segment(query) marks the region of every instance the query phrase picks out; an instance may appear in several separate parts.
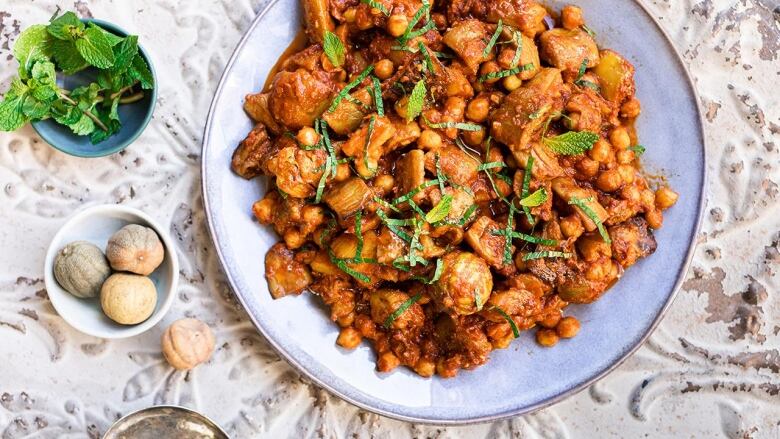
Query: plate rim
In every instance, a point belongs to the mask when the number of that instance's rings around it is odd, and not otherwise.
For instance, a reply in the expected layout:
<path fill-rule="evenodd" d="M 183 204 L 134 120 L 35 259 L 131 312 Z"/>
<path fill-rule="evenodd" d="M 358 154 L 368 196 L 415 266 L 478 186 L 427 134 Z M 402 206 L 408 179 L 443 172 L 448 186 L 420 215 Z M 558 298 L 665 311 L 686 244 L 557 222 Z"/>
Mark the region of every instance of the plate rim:
<path fill-rule="evenodd" d="M 246 312 L 253 325 L 281 357 L 296 370 L 322 388 L 355 406 L 383 416 L 402 421 L 429 425 L 460 426 L 490 422 L 533 413 L 562 401 L 579 393 L 608 375 L 622 364 L 647 342 L 665 316 L 675 299 L 688 273 L 695 252 L 707 202 L 706 188 L 708 183 L 707 139 L 700 96 L 686 63 L 667 32 L 641 0 L 624 0 L 634 3 L 650 20 L 660 33 L 667 47 L 684 73 L 685 79 L 693 95 L 702 149 L 701 184 L 694 226 L 686 254 L 672 290 L 662 307 L 644 334 L 611 364 L 588 379 L 583 381 L 556 395 L 527 406 L 489 415 L 456 419 L 424 418 L 399 414 L 366 404 L 351 397 L 312 374 L 296 359 L 291 356 L 274 340 L 268 336 L 264 328 L 253 314 Z M 256 16 L 239 41 L 225 66 L 211 101 L 201 143 L 201 183 L 202 201 L 210 237 L 222 269 L 234 294 L 245 311 L 249 308 L 242 294 L 239 294 L 234 281 L 229 271 L 225 269 L 224 256 L 221 248 L 216 244 L 217 238 L 209 205 L 209 197 L 207 189 L 208 173 L 205 158 L 214 119 L 214 112 L 227 78 L 239 54 L 247 43 L 250 36 L 271 8 L 281 1 L 299 1 L 297 0 L 271 0 Z"/>

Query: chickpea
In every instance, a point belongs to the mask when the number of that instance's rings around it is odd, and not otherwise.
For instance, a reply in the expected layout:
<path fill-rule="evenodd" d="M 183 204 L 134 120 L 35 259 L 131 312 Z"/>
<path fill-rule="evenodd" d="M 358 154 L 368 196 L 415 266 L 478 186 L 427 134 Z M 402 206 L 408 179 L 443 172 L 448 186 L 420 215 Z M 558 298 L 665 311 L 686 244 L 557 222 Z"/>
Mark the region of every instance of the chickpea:
<path fill-rule="evenodd" d="M 615 127 L 609 134 L 609 139 L 612 144 L 616 149 L 620 150 L 624 150 L 629 147 L 631 142 L 630 137 L 627 131 L 624 127 Z"/>
<path fill-rule="evenodd" d="M 351 171 L 347 163 L 342 163 L 337 166 L 337 171 L 335 181 L 340 182 L 349 179 L 351 175 Z"/>
<path fill-rule="evenodd" d="M 466 118 L 474 122 L 480 123 L 486 120 L 488 116 L 490 108 L 490 104 L 489 100 L 485 97 L 478 97 L 471 100 L 468 105 L 466 109 Z"/>
<path fill-rule="evenodd" d="M 546 347 L 551 347 L 555 345 L 560 340 L 555 330 L 551 329 L 539 329 L 536 333 L 536 340 L 539 345 Z"/>
<path fill-rule="evenodd" d="M 514 61 L 515 53 L 516 51 L 514 47 L 506 47 L 500 51 L 497 60 L 502 69 L 508 69 L 512 68 L 512 61 Z"/>
<path fill-rule="evenodd" d="M 564 124 L 568 130 L 576 131 L 581 117 L 581 112 L 570 112 L 567 118 L 564 119 Z"/>
<path fill-rule="evenodd" d="M 325 222 L 325 215 L 324 210 L 321 206 L 317 205 L 306 205 L 301 209 L 302 216 L 305 223 L 316 226 Z"/>
<path fill-rule="evenodd" d="M 284 233 L 283 238 L 287 247 L 293 250 L 299 248 L 304 244 L 305 240 L 305 236 L 299 232 L 298 228 L 290 228 Z"/>
<path fill-rule="evenodd" d="M 596 182 L 596 186 L 600 189 L 606 192 L 612 192 L 620 188 L 622 184 L 622 178 L 620 174 L 617 170 L 607 170 L 598 175 Z"/>
<path fill-rule="evenodd" d="M 641 191 L 640 201 L 643 207 L 647 210 L 651 210 L 655 209 L 655 194 L 651 189 L 645 189 Z"/>
<path fill-rule="evenodd" d="M 384 194 L 388 193 L 393 190 L 394 183 L 394 179 L 392 175 L 387 174 L 383 174 L 374 178 L 374 187 L 380 189 Z"/>
<path fill-rule="evenodd" d="M 258 221 L 263 224 L 268 224 L 272 222 L 273 217 L 273 213 L 276 203 L 271 197 L 267 197 L 253 204 L 253 212 Z"/>
<path fill-rule="evenodd" d="M 346 327 L 341 330 L 336 341 L 337 344 L 347 349 L 354 349 L 360 344 L 362 337 L 358 331 L 352 327 Z"/>
<path fill-rule="evenodd" d="M 361 314 L 356 317 L 354 324 L 360 335 L 371 340 L 375 339 L 377 335 L 376 325 L 370 317 Z"/>
<path fill-rule="evenodd" d="M 565 237 L 569 238 L 577 238 L 584 233 L 584 227 L 580 218 L 577 214 L 572 215 L 561 218 L 559 222 L 561 231 Z"/>
<path fill-rule="evenodd" d="M 451 378 L 456 376 L 458 372 L 457 366 L 453 366 L 447 359 L 442 358 L 437 361 L 436 370 L 437 374 L 444 378 Z"/>
<path fill-rule="evenodd" d="M 306 126 L 299 130 L 296 136 L 297 141 L 302 145 L 307 146 L 312 146 L 316 144 L 319 140 L 319 136 L 313 128 Z"/>
<path fill-rule="evenodd" d="M 557 335 L 562 338 L 572 338 L 577 335 L 580 329 L 580 323 L 577 318 L 570 316 L 562 318 L 555 328 Z"/>
<path fill-rule="evenodd" d="M 620 111 L 620 115 L 625 118 L 635 118 L 639 115 L 641 111 L 641 107 L 640 102 L 637 98 L 632 98 L 624 103 L 621 107 Z"/>
<path fill-rule="evenodd" d="M 611 152 L 611 145 L 605 140 L 600 138 L 592 147 L 589 152 L 589 157 L 594 160 L 600 163 L 606 163 L 609 159 Z"/>
<path fill-rule="evenodd" d="M 626 149 L 617 151 L 616 156 L 617 162 L 620 164 L 630 164 L 634 162 L 635 158 L 635 153 L 631 150 Z"/>
<path fill-rule="evenodd" d="M 588 265 L 585 271 L 585 279 L 596 282 L 611 282 L 617 278 L 620 269 L 618 263 L 610 259 L 601 259 Z"/>
<path fill-rule="evenodd" d="M 390 59 L 385 58 L 376 62 L 374 66 L 374 72 L 378 78 L 383 80 L 389 78 L 393 73 L 394 69 L 394 65 Z"/>
<path fill-rule="evenodd" d="M 561 315 L 560 311 L 555 313 L 548 316 L 544 319 L 539 321 L 538 324 L 544 328 L 550 329 L 554 329 L 561 319 Z"/>
<path fill-rule="evenodd" d="M 561 16 L 561 21 L 564 28 L 568 30 L 573 30 L 578 28 L 584 24 L 584 21 L 582 13 L 582 9 L 576 6 L 569 5 L 562 7 Z"/>
<path fill-rule="evenodd" d="M 377 370 L 381 372 L 388 372 L 400 365 L 400 361 L 396 355 L 390 351 L 382 352 L 377 361 Z"/>
<path fill-rule="evenodd" d="M 620 194 L 623 199 L 630 201 L 634 203 L 641 203 L 641 194 L 639 189 L 634 185 L 627 185 L 622 188 Z"/>
<path fill-rule="evenodd" d="M 428 150 L 434 150 L 439 149 L 442 145 L 442 140 L 440 135 L 435 131 L 428 129 L 424 129 L 420 135 L 417 141 L 418 146 L 423 149 Z"/>
<path fill-rule="evenodd" d="M 353 312 L 349 312 L 348 314 L 338 317 L 336 321 L 339 326 L 343 328 L 352 326 L 354 322 L 355 318 L 355 313 Z"/>
<path fill-rule="evenodd" d="M 408 96 L 404 96 L 395 102 L 394 108 L 397 114 L 402 118 L 406 119 L 408 115 L 407 111 L 408 105 Z"/>
<path fill-rule="evenodd" d="M 408 26 L 408 20 L 406 16 L 401 14 L 395 14 L 390 16 L 387 22 L 387 29 L 388 33 L 394 37 L 399 37 L 404 34 Z"/>
<path fill-rule="evenodd" d="M 464 99 L 460 97 L 456 96 L 452 96 L 447 99 L 444 106 L 444 110 L 446 114 L 456 119 L 461 119 L 463 115 L 466 108 L 466 103 Z"/>
<path fill-rule="evenodd" d="M 336 68 L 332 63 L 325 53 L 322 53 L 320 57 L 320 61 L 324 70 L 328 72 L 332 72 L 332 71 L 336 70 Z"/>
<path fill-rule="evenodd" d="M 482 129 L 477 131 L 462 131 L 462 138 L 466 144 L 470 146 L 477 147 L 481 144 L 484 139 L 485 135 L 485 131 L 486 130 Z"/>
<path fill-rule="evenodd" d="M 655 206 L 659 209 L 663 210 L 667 209 L 672 206 L 677 202 L 679 195 L 668 187 L 663 187 L 656 190 L 655 195 Z"/>
<path fill-rule="evenodd" d="M 493 61 L 484 62 L 480 67 L 479 71 L 479 75 L 482 76 L 500 71 L 501 69 L 497 62 Z M 494 79 L 487 79 L 483 82 L 488 84 L 492 84 L 498 81 L 498 77 Z"/>
<path fill-rule="evenodd" d="M 521 86 L 522 82 L 520 78 L 516 75 L 510 75 L 503 79 L 502 83 L 505 89 L 510 92 L 515 90 Z"/>
<path fill-rule="evenodd" d="M 624 184 L 631 184 L 634 182 L 636 171 L 634 167 L 630 165 L 624 164 L 620 164 L 616 169 L 618 173 L 619 173 Z"/>
<path fill-rule="evenodd" d="M 436 365 L 433 361 L 425 359 L 420 359 L 414 366 L 415 372 L 424 377 L 430 377 L 435 373 L 436 369 Z"/>
<path fill-rule="evenodd" d="M 663 219 L 663 215 L 661 211 L 657 209 L 649 211 L 645 213 L 645 218 L 648 224 L 648 226 L 654 229 L 658 229 L 662 227 Z"/>
<path fill-rule="evenodd" d="M 587 157 L 583 157 L 575 166 L 582 175 L 586 177 L 591 177 L 595 176 L 598 172 L 600 166 L 598 161 L 592 159 Z"/>
<path fill-rule="evenodd" d="M 445 15 L 440 13 L 432 13 L 431 15 L 431 19 L 435 24 L 438 29 L 444 29 L 448 27 L 448 24 L 447 19 Z"/>
<path fill-rule="evenodd" d="M 346 22 L 349 23 L 354 23 L 356 18 L 356 14 L 357 12 L 356 8 L 351 7 L 346 10 L 343 15 Z"/>

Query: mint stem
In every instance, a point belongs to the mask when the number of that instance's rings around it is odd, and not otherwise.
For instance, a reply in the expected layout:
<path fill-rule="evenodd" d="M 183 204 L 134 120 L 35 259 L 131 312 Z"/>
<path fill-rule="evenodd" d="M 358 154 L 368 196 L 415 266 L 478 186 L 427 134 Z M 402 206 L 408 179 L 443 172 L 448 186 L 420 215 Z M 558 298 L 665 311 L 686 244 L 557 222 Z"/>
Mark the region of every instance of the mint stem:
<path fill-rule="evenodd" d="M 121 104 L 128 104 L 133 103 L 139 101 L 144 98 L 144 94 L 142 91 L 131 95 L 121 98 L 119 102 Z"/>
<path fill-rule="evenodd" d="M 104 131 L 108 131 L 108 127 L 101 121 L 92 113 L 88 110 L 83 110 L 83 113 L 92 120 L 97 125 Z M 65 92 L 65 90 L 60 90 L 58 94 L 61 99 L 68 103 L 72 105 L 77 106 L 77 102 L 73 101 Z"/>

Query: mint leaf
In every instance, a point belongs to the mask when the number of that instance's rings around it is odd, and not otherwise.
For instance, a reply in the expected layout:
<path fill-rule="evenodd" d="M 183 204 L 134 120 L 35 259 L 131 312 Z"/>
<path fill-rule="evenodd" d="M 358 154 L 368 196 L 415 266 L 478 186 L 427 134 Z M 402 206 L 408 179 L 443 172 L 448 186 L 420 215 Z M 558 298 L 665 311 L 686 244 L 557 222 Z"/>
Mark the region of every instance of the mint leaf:
<path fill-rule="evenodd" d="M 71 41 L 58 40 L 54 39 L 50 44 L 52 54 L 57 66 L 64 74 L 69 75 L 73 74 L 85 68 L 89 65 L 86 61 L 80 54 L 76 48 L 75 43 Z"/>
<path fill-rule="evenodd" d="M 119 121 L 118 106 L 121 98 L 118 95 L 111 103 L 110 110 L 108 114 L 109 119 Z"/>
<path fill-rule="evenodd" d="M 138 52 L 138 36 L 132 35 L 121 40 L 119 44 L 115 46 L 113 50 L 114 54 L 114 64 L 110 72 L 115 75 L 124 73 L 132 65 L 134 58 Z"/>
<path fill-rule="evenodd" d="M 75 45 L 78 52 L 87 62 L 93 66 L 100 68 L 109 68 L 113 66 L 114 62 L 114 55 L 111 44 L 101 30 L 92 27 L 85 30 L 82 36 L 75 41 Z"/>
<path fill-rule="evenodd" d="M 345 48 L 340 38 L 330 31 L 326 31 L 324 36 L 323 47 L 324 52 L 332 64 L 336 67 L 340 67 L 345 61 Z"/>
<path fill-rule="evenodd" d="M 448 194 L 443 196 L 439 202 L 425 215 L 425 221 L 431 224 L 441 221 L 446 218 L 450 211 L 452 206 L 453 196 Z"/>
<path fill-rule="evenodd" d="M 551 149 L 555 153 L 563 155 L 574 155 L 581 154 L 591 149 L 599 137 L 597 134 L 585 131 L 579 132 L 572 131 L 553 137 L 543 138 L 543 143 Z"/>
<path fill-rule="evenodd" d="M 48 114 L 50 105 L 48 103 L 38 100 L 34 96 L 28 95 L 24 100 L 22 107 L 22 111 L 27 118 L 37 120 L 42 119 Z"/>
<path fill-rule="evenodd" d="M 74 134 L 79 135 L 87 135 L 91 133 L 95 130 L 95 125 L 93 121 L 87 115 L 82 113 L 80 118 L 74 123 L 67 125 L 72 130 Z"/>
<path fill-rule="evenodd" d="M 118 114 L 116 114 L 116 118 L 114 118 L 115 112 L 114 105 L 110 108 L 104 108 L 98 109 L 95 113 L 97 117 L 108 129 L 104 130 L 96 126 L 94 131 L 90 134 L 90 139 L 93 144 L 99 143 L 107 139 L 120 130 L 121 124 L 118 119 Z M 118 98 L 114 101 L 118 104 Z"/>
<path fill-rule="evenodd" d="M 43 84 L 52 85 L 56 83 L 56 69 L 54 63 L 47 61 L 39 61 L 34 64 L 30 72 L 33 79 L 37 80 L 39 83 Z"/>
<path fill-rule="evenodd" d="M 9 93 L 1 103 L 0 101 L 0 131 L 14 131 L 22 126 L 27 122 L 27 118 L 24 114 L 23 107 L 24 96 L 16 96 Z"/>
<path fill-rule="evenodd" d="M 132 65 L 128 70 L 127 74 L 133 79 L 139 81 L 143 89 L 152 89 L 154 86 L 154 77 L 147 64 L 140 54 L 137 54 L 133 59 Z"/>
<path fill-rule="evenodd" d="M 101 31 L 106 38 L 110 45 L 113 47 L 120 43 L 124 40 L 122 37 L 118 36 L 99 26 L 91 22 L 87 25 L 91 28 L 94 28 Z"/>
<path fill-rule="evenodd" d="M 639 145 L 629 146 L 628 149 L 634 152 L 637 156 L 640 156 L 645 152 L 646 148 L 642 145 L 637 144 Z"/>
<path fill-rule="evenodd" d="M 418 117 L 424 106 L 426 94 L 426 88 L 424 80 L 420 80 L 415 85 L 408 99 L 406 119 L 410 121 Z"/>
<path fill-rule="evenodd" d="M 98 102 L 99 94 L 102 90 L 97 83 L 92 83 L 87 86 L 78 87 L 70 93 L 70 98 L 77 102 L 78 107 L 83 111 L 90 111 Z"/>
<path fill-rule="evenodd" d="M 76 123 L 82 117 L 82 111 L 76 107 L 62 100 L 57 100 L 51 105 L 50 112 L 53 118 L 59 123 L 65 125 L 70 125 Z"/>
<path fill-rule="evenodd" d="M 536 207 L 546 202 L 548 197 L 545 188 L 540 188 L 540 189 L 531 194 L 524 198 L 519 201 L 519 205 L 526 207 Z"/>
<path fill-rule="evenodd" d="M 20 76 L 25 80 L 29 75 L 29 71 L 32 65 L 35 61 L 47 58 L 47 50 L 49 38 L 45 25 L 34 25 L 22 32 L 14 44 L 13 51 L 14 56 L 18 61 L 20 65 Z"/>
<path fill-rule="evenodd" d="M 85 28 L 85 26 L 73 12 L 67 12 L 64 14 L 51 21 L 51 22 L 47 27 L 48 33 L 59 40 L 72 40 L 79 36 Z"/>

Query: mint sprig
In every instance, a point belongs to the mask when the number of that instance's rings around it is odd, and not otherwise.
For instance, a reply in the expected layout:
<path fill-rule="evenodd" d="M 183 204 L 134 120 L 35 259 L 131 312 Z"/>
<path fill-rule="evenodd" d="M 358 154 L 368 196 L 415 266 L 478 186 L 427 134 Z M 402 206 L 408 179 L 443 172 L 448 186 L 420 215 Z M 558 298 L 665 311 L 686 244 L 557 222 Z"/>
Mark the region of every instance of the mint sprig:
<path fill-rule="evenodd" d="M 323 43 L 323 50 L 325 54 L 334 67 L 341 67 L 345 61 L 345 48 L 340 38 L 332 32 L 326 30 Z"/>
<path fill-rule="evenodd" d="M 551 149 L 555 153 L 563 155 L 578 155 L 590 150 L 599 138 L 597 134 L 585 131 L 577 132 L 572 131 L 553 137 L 547 137 L 543 138 L 543 143 Z"/>
<path fill-rule="evenodd" d="M 137 36 L 119 37 L 93 23 L 84 24 L 73 12 L 67 12 L 59 16 L 53 17 L 47 25 L 32 25 L 21 33 L 14 46 L 13 53 L 19 63 L 18 76 L 12 80 L 10 89 L 6 92 L 0 105 L 0 131 L 14 131 L 30 121 L 44 120 L 50 118 L 67 127 L 76 135 L 88 135 L 93 143 L 98 143 L 118 132 L 121 127 L 118 109 L 120 104 L 135 102 L 143 98 L 143 91 L 154 87 L 154 78 L 148 65 L 139 53 Z M 94 68 L 96 72 L 96 81 L 73 90 L 64 90 L 56 84 L 57 72 L 70 75 L 87 68 Z"/>

